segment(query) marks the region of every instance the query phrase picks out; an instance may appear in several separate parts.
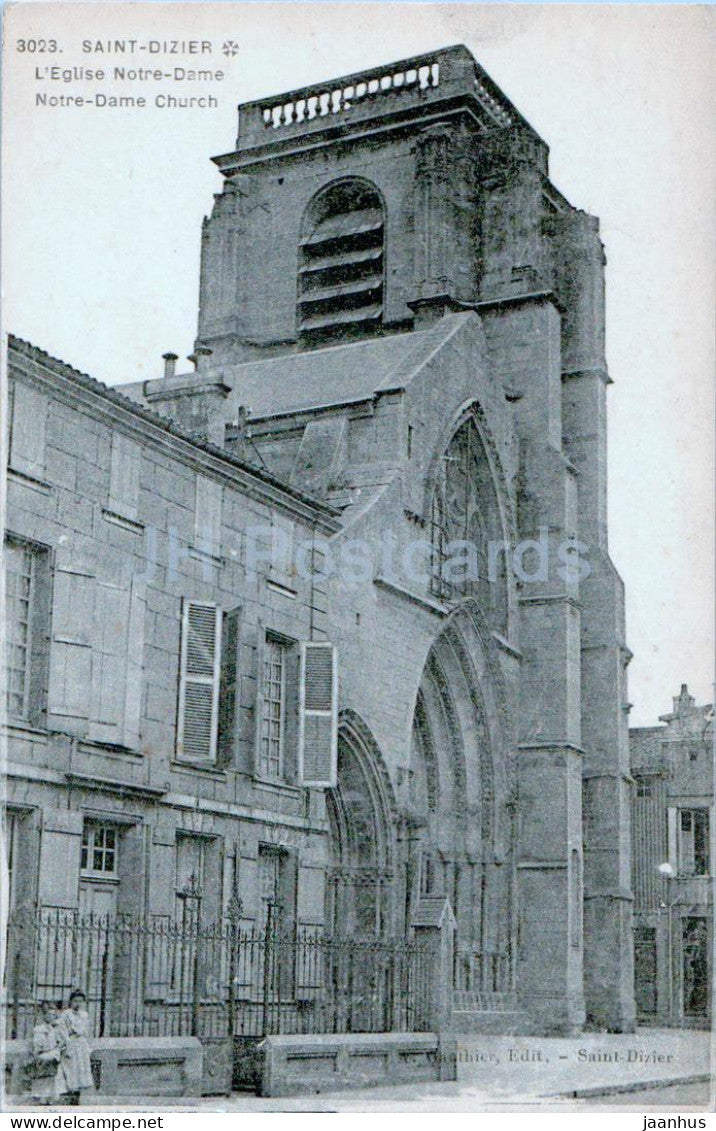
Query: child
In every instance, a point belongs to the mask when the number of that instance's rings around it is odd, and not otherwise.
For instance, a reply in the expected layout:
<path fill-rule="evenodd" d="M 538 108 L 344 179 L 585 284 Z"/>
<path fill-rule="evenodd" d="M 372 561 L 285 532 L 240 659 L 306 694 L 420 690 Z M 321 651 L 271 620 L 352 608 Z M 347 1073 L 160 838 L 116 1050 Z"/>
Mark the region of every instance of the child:
<path fill-rule="evenodd" d="M 75 1105 L 79 1104 L 82 1090 L 94 1088 L 90 1060 L 91 1047 L 89 1041 L 90 1021 L 86 1006 L 86 997 L 82 991 L 76 990 L 70 995 L 68 1008 L 63 1011 L 61 1024 L 65 1039 L 61 1062 L 66 1082 L 66 1089 L 68 1102 Z"/>
<path fill-rule="evenodd" d="M 33 1058 L 28 1067 L 32 1083 L 32 1096 L 40 1104 L 51 1104 L 58 1101 L 61 1095 L 67 1091 L 67 1086 L 61 1060 L 64 1043 L 64 1037 L 59 1010 L 53 1001 L 45 1001 L 40 1004 L 41 1021 L 33 1027 L 32 1050 Z"/>

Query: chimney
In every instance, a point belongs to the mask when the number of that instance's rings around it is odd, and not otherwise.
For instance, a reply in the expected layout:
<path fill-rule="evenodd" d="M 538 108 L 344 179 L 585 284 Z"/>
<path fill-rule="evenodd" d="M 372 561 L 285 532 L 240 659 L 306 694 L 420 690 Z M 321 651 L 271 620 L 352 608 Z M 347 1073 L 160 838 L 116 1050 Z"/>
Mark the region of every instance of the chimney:
<path fill-rule="evenodd" d="M 212 349 L 206 346 L 196 346 L 193 357 L 196 357 L 196 369 L 204 369 L 213 352 Z"/>
<path fill-rule="evenodd" d="M 164 378 L 172 378 L 175 374 L 176 366 L 176 362 L 179 356 L 171 352 L 168 352 L 162 355 L 164 362 Z"/>
<path fill-rule="evenodd" d="M 197 367 L 198 357 L 196 353 L 191 353 L 193 354 L 187 355 L 187 359 L 190 361 L 196 371 Z"/>

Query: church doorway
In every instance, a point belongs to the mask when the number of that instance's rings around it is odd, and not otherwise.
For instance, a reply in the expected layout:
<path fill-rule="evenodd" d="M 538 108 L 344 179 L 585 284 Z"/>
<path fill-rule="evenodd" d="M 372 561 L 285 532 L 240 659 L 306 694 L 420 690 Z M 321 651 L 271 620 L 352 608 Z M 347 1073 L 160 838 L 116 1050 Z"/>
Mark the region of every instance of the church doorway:
<path fill-rule="evenodd" d="M 358 719 L 344 717 L 339 728 L 337 787 L 327 792 L 327 808 L 330 827 L 330 856 L 326 895 L 326 927 L 331 934 L 381 938 L 393 934 L 395 914 L 394 901 L 394 814 L 390 788 L 377 747 L 368 732 Z"/>

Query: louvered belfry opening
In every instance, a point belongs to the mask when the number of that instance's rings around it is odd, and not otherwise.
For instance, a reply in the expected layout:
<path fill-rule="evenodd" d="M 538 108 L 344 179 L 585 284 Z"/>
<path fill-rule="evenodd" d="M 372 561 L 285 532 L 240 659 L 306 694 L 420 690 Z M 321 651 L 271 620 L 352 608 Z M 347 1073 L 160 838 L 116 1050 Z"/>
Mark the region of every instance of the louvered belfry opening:
<path fill-rule="evenodd" d="M 333 185 L 319 194 L 309 206 L 304 223 L 304 233 L 301 241 L 298 295 L 298 321 L 300 338 L 304 344 L 315 345 L 332 340 L 359 337 L 375 332 L 382 322 L 384 274 L 384 216 L 382 202 L 376 189 L 360 180 L 346 180 Z"/>

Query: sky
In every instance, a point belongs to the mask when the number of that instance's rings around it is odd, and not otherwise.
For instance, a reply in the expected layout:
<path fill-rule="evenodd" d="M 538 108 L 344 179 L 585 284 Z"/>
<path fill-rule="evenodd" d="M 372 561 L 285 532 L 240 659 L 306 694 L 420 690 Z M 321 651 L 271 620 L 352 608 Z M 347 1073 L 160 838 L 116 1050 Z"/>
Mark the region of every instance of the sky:
<path fill-rule="evenodd" d="M 685 682 L 700 703 L 713 701 L 713 466 L 714 155 L 712 138 L 714 10 L 705 5 L 317 4 L 113 4 L 22 3 L 5 7 L 3 94 L 3 327 L 110 385 L 161 375 L 161 353 L 190 354 L 196 329 L 201 221 L 221 183 L 210 157 L 234 148 L 237 104 L 456 43 L 464 43 L 550 146 L 551 179 L 574 205 L 599 216 L 607 255 L 607 356 L 613 384 L 609 391 L 609 473 L 610 549 L 626 587 L 627 639 L 634 656 L 629 671 L 630 725 L 653 725 Z M 75 73 L 52 80 L 49 68 L 155 67 L 158 59 L 165 70 L 176 65 L 223 69 L 224 80 L 208 84 L 92 81 Z M 81 43 L 114 39 L 159 40 L 197 39 L 212 42 L 210 57 L 84 52 Z M 36 105 L 37 97 L 73 96 L 94 91 L 147 97 L 146 109 Z M 159 109 L 150 104 L 158 92 L 215 96 L 218 106 L 208 109 Z M 235 55 L 221 53 L 227 39 L 239 46 Z"/>

